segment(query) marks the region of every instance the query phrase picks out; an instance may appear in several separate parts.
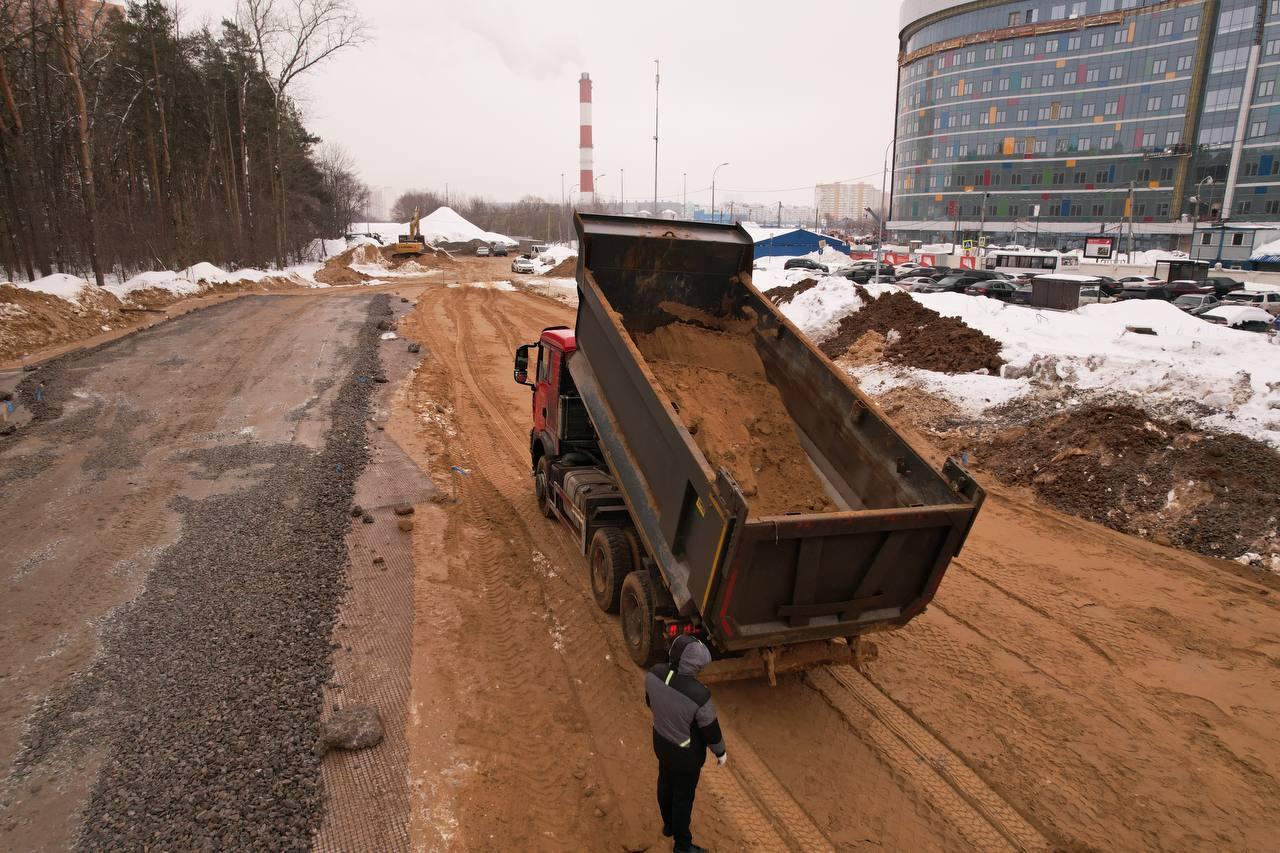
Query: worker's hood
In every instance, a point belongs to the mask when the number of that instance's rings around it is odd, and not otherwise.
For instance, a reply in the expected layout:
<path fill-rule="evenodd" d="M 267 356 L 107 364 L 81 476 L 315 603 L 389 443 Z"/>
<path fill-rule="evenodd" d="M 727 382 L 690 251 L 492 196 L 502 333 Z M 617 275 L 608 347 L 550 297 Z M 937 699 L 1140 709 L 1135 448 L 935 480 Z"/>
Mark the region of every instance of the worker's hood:
<path fill-rule="evenodd" d="M 696 676 L 703 667 L 712 660 L 709 650 L 703 643 L 695 637 L 688 635 L 682 635 L 673 642 L 670 652 L 670 664 L 680 675 L 691 676 Z"/>

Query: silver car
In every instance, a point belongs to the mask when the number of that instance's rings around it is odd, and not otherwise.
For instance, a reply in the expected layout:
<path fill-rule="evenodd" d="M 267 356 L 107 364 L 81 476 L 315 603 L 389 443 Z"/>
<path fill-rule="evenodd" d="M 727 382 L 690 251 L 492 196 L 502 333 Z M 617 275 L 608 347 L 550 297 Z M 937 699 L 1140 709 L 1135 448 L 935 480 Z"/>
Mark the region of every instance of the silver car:
<path fill-rule="evenodd" d="M 535 272 L 535 266 L 533 262 L 530 258 L 523 256 L 519 256 L 512 261 L 511 268 L 512 272 L 517 273 L 526 273 L 530 274 Z"/>

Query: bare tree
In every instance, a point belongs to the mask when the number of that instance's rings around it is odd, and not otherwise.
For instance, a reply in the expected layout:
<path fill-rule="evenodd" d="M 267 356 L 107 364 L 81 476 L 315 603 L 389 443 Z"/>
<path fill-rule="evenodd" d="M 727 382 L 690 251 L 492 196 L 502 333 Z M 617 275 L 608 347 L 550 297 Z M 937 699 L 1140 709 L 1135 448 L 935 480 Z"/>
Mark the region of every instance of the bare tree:
<path fill-rule="evenodd" d="M 365 24 L 348 0 L 239 0 L 237 12 L 241 24 L 250 35 L 263 73 L 271 89 L 274 101 L 273 187 L 276 198 L 275 233 L 277 264 L 283 266 L 288 203 L 281 159 L 283 121 L 289 87 L 297 78 L 342 49 L 363 44 L 366 35 Z"/>
<path fill-rule="evenodd" d="M 79 151 L 81 182 L 84 195 L 84 207 L 88 230 L 88 249 L 90 260 L 98 287 L 105 287 L 104 275 L 98 252 L 99 232 L 89 113 L 81 76 L 82 53 L 78 33 L 78 15 L 73 17 L 68 5 L 68 0 L 58 0 L 59 18 L 58 39 L 76 110 L 79 133 Z"/>

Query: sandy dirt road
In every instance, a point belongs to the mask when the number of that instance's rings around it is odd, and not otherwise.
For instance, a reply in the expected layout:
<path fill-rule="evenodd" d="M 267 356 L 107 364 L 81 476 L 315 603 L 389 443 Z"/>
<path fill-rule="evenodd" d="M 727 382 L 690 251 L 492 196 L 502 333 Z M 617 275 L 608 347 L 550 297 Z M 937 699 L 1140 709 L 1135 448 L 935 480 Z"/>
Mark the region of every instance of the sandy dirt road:
<path fill-rule="evenodd" d="M 705 770 L 694 833 L 720 849 L 1218 849 L 1266 850 L 1272 845 L 1280 750 L 1272 734 L 1280 717 L 1280 639 L 1275 587 L 1192 555 L 1156 546 L 1039 507 L 1019 494 L 993 486 L 971 539 L 929 611 L 905 630 L 875 637 L 880 656 L 862 671 L 826 669 L 779 683 L 718 685 L 714 695 L 730 730 L 731 773 Z M 419 849 L 489 849 L 497 845 L 556 850 L 572 838 L 590 849 L 637 848 L 657 840 L 650 792 L 653 766 L 638 675 L 624 655 L 614 619 L 596 611 L 587 587 L 585 563 L 564 531 L 536 513 L 528 473 L 529 391 L 511 382 L 511 351 L 549 325 L 572 323 L 572 311 L 544 299 L 491 286 L 429 288 L 405 324 L 431 351 L 409 383 L 390 428 L 456 501 L 431 510 L 438 522 L 418 530 L 415 548 L 419 574 L 410 713 L 411 833 Z"/>

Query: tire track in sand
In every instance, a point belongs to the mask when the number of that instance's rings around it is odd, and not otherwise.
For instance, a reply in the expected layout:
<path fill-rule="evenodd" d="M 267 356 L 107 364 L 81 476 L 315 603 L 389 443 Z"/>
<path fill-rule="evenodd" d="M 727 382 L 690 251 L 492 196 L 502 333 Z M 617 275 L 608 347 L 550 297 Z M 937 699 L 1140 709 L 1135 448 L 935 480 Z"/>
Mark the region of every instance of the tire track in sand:
<path fill-rule="evenodd" d="M 1006 801 L 990 788 L 969 766 L 857 670 L 849 666 L 832 666 L 808 672 L 806 679 L 868 741 L 895 770 L 904 774 L 951 826 L 976 850 L 1040 851 L 1052 849 L 1052 844 Z"/>
<path fill-rule="evenodd" d="M 727 773 L 714 769 L 703 775 L 705 786 L 748 850 L 833 851 L 833 846 L 744 741 L 735 739 L 735 752 Z M 528 454 L 527 439 L 513 429 L 509 407 L 495 402 L 471 368 L 468 357 L 478 352 L 473 317 L 484 317 L 504 346 L 512 349 L 519 338 L 514 326 L 502 316 L 495 291 L 462 289 L 446 312 L 454 327 L 454 358 L 466 387 L 489 425 L 498 427 L 484 436 L 492 443 L 475 457 L 474 464 L 494 463 L 489 473 L 496 489 L 501 482 L 517 518 L 535 518 L 537 511 L 528 475 L 519 475 L 520 460 Z M 549 610 L 559 628 L 566 656 L 587 665 L 585 672 L 576 664 L 577 697 L 592 720 L 591 708 L 610 703 L 600 695 L 609 687 L 625 690 L 637 675 L 626 660 L 615 618 L 600 612 L 589 595 L 583 569 L 575 581 L 554 570 L 543 584 Z M 582 569 L 582 556 L 568 548 L 561 530 L 542 544 L 562 564 Z M 599 650 L 602 641 L 614 650 L 612 664 L 607 666 Z M 482 304 L 481 311 L 456 304 L 475 300 Z M 503 455 L 509 455 L 515 464 L 500 464 Z M 511 453 L 503 454 L 504 443 Z"/>

